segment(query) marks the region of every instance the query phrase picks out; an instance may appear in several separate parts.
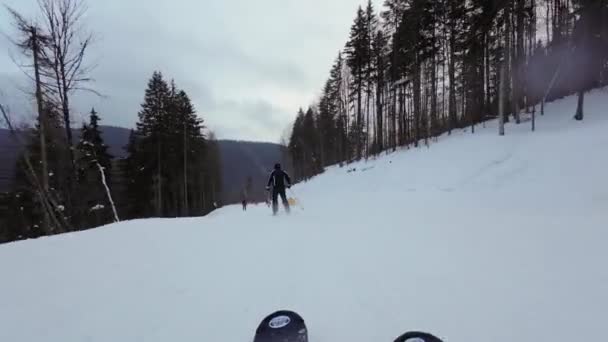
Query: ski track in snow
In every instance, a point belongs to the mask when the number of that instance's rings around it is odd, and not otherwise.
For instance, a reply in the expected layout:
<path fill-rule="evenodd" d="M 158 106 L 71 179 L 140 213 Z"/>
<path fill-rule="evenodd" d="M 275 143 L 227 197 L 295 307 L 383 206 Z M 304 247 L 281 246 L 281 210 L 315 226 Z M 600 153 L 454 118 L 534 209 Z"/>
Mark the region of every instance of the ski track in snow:
<path fill-rule="evenodd" d="M 451 342 L 560 342 L 602 340 L 608 315 L 608 248 L 608 182 L 606 178 L 608 163 L 608 117 L 605 112 L 607 89 L 592 91 L 586 98 L 586 118 L 582 123 L 572 120 L 577 98 L 571 97 L 548 104 L 545 116 L 538 116 L 537 133 L 529 133 L 529 124 L 507 124 L 505 137 L 498 136 L 496 121 L 477 127 L 475 134 L 457 131 L 426 148 L 403 150 L 342 168 L 330 167 L 324 174 L 293 188 L 302 206 L 273 218 L 267 205 L 250 206 L 245 213 L 237 206 L 225 207 L 204 218 L 134 220 L 87 231 L 0 246 L 0 341 L 123 342 L 209 341 L 234 342 L 251 341 L 259 321 L 273 310 L 290 309 L 299 312 L 307 322 L 311 342 L 389 342 L 406 330 L 427 330 Z"/>

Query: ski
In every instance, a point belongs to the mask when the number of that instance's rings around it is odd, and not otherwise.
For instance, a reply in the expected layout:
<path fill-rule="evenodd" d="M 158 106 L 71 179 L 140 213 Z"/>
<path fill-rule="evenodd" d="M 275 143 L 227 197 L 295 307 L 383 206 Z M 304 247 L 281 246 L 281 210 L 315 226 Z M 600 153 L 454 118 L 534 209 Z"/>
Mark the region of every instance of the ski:
<path fill-rule="evenodd" d="M 284 310 L 280 310 L 269 315 L 263 319 L 256 330 L 254 342 L 308 342 L 308 337 L 307 328 L 303 319 L 300 315 L 292 311 Z"/>
<path fill-rule="evenodd" d="M 253 342 L 308 342 L 308 330 L 303 318 L 297 313 L 289 310 L 279 310 L 267 316 L 262 320 L 257 328 Z M 443 342 L 443 340 L 432 334 L 420 331 L 408 331 L 395 339 L 394 342 Z"/>
<path fill-rule="evenodd" d="M 443 342 L 441 339 L 432 334 L 426 332 L 414 331 L 410 331 L 403 334 L 393 341 L 396 342 Z"/>

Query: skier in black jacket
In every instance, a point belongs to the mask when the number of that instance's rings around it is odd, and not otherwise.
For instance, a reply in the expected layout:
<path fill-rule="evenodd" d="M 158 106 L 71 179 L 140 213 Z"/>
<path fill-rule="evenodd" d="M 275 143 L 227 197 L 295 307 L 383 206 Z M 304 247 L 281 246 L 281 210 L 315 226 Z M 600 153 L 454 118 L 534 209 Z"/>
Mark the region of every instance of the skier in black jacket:
<path fill-rule="evenodd" d="M 286 172 L 281 169 L 281 166 L 278 162 L 274 167 L 274 171 L 270 175 L 266 188 L 268 190 L 270 190 L 272 185 L 272 201 L 273 213 L 275 216 L 278 211 L 278 196 L 280 195 L 283 204 L 285 208 L 286 212 L 290 213 L 290 208 L 289 203 L 286 197 L 286 188 L 291 188 L 291 180 L 289 176 Z"/>

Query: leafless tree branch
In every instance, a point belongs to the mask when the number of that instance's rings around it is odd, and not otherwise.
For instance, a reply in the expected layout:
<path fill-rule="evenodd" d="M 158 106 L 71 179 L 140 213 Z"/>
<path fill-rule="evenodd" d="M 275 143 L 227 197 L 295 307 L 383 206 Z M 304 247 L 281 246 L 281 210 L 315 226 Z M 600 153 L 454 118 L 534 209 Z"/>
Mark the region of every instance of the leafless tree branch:
<path fill-rule="evenodd" d="M 96 90 L 90 88 L 82 87 L 76 87 L 75 90 L 83 91 L 86 92 L 91 93 L 101 98 L 108 98 L 108 96 L 103 94 Z"/>

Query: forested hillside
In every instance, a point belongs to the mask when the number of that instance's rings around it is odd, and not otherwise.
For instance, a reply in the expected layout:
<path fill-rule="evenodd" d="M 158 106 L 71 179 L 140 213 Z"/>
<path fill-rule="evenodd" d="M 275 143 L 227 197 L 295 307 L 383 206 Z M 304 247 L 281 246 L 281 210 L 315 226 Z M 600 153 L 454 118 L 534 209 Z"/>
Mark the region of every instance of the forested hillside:
<path fill-rule="evenodd" d="M 283 160 L 285 153 L 285 147 L 277 144 L 226 140 L 217 140 L 220 156 L 220 163 L 222 178 L 220 198 L 217 205 L 226 205 L 242 201 L 244 192 L 248 191 L 247 200 L 253 202 L 258 202 L 266 200 L 267 194 L 264 189 L 269 171 L 274 163 Z M 8 200 L 14 195 L 12 191 L 15 180 L 16 163 L 22 150 L 12 137 L 9 130 L 0 129 L 0 156 L 0 218 L 0 232 L 9 229 L 7 218 L 12 207 L 8 205 Z M 107 146 L 107 151 L 113 158 L 113 163 L 119 165 L 121 160 L 128 156 L 125 148 L 129 140 L 130 129 L 108 126 L 98 126 L 104 142 Z M 120 189 L 124 187 L 122 170 L 118 168 L 113 171 L 116 177 L 110 185 L 112 189 Z M 128 205 L 127 200 L 118 196 L 114 199 L 118 206 L 118 212 L 123 211 L 123 207 Z M 81 131 L 75 130 L 74 135 L 75 139 L 80 140 Z"/>
<path fill-rule="evenodd" d="M 318 101 L 297 113 L 289 147 L 298 179 L 306 179 L 322 171 L 325 166 L 362 159 L 402 147 L 428 145 L 440 134 L 467 127 L 473 134 L 484 121 L 497 117 L 501 119 L 497 134 L 505 134 L 503 122 L 525 123 L 534 131 L 537 115 L 544 115 L 544 103 L 572 94 L 578 94 L 578 105 L 571 115 L 577 120 L 584 120 L 584 96 L 589 90 L 608 84 L 608 2 L 603 0 L 498 0 L 494 1 L 408 0 L 385 0 L 383 8 L 375 9 L 371 1 L 359 7 L 343 49 L 336 52 L 336 57 Z"/>

